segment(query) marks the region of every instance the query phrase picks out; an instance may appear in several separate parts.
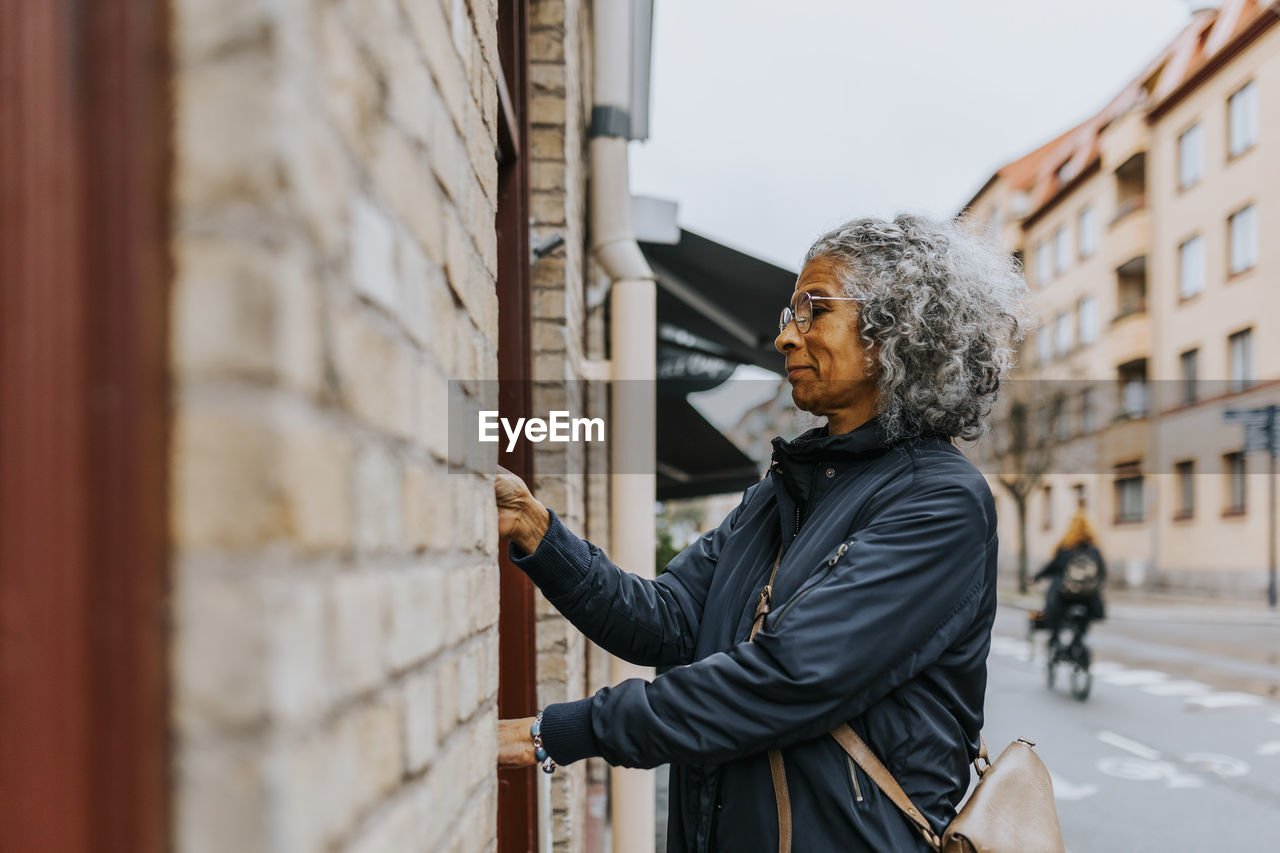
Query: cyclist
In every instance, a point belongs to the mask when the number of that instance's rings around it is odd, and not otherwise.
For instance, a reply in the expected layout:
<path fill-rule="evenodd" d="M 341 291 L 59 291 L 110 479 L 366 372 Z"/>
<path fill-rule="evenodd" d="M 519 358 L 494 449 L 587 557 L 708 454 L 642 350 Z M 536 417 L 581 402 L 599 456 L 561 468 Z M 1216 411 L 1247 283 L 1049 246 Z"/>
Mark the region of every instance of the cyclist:
<path fill-rule="evenodd" d="M 1050 651 L 1056 650 L 1060 644 L 1059 635 L 1068 608 L 1074 605 L 1083 605 L 1086 618 L 1079 625 L 1073 644 L 1083 637 L 1089 622 L 1106 618 L 1101 592 L 1106 575 L 1106 567 L 1097 543 L 1096 535 L 1084 512 L 1082 503 L 1072 519 L 1051 561 L 1035 575 L 1035 581 L 1050 578 L 1052 583 L 1047 591 L 1044 614 L 1045 627 L 1050 631 Z"/>

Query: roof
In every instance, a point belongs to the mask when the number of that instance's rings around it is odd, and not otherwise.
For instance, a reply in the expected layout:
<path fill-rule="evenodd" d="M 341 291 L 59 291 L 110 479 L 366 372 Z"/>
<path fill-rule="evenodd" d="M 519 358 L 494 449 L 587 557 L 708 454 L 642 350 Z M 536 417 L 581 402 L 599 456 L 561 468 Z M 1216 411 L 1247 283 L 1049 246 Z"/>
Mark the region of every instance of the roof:
<path fill-rule="evenodd" d="M 1228 0 L 1218 9 L 1198 10 L 1184 29 L 1097 113 L 1047 143 L 998 169 L 965 207 L 972 207 L 996 182 L 1028 195 L 1027 222 L 1034 222 L 1037 213 L 1055 201 L 1063 190 L 1072 189 L 1072 179 L 1085 171 L 1099 156 L 1101 133 L 1112 121 L 1134 109 L 1147 109 L 1149 120 L 1157 120 L 1174 103 L 1241 48 L 1242 42 L 1250 41 L 1279 19 L 1276 11 L 1260 0 Z M 1058 171 L 1068 164 L 1065 174 Z"/>

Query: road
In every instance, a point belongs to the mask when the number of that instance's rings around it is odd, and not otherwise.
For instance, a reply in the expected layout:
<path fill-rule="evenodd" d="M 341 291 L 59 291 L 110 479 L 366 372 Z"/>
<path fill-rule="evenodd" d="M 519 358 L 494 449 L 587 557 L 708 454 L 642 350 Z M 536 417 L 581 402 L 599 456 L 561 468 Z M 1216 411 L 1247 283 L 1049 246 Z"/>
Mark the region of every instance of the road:
<path fill-rule="evenodd" d="M 997 622 L 989 668 L 985 736 L 993 752 L 1017 737 L 1031 739 L 1052 773 L 1069 853 L 1133 853 L 1176 850 L 1186 853 L 1229 853 L 1280 848 L 1280 703 L 1264 695 L 1239 689 L 1240 685 L 1274 686 L 1276 671 L 1264 660 L 1243 660 L 1227 648 L 1184 648 L 1190 622 L 1152 619 L 1137 627 L 1124 619 L 1098 628 L 1092 695 L 1083 704 L 1071 698 L 1061 685 L 1053 692 L 1046 687 L 1043 658 L 1029 655 L 1023 612 L 1003 607 Z M 1248 637 L 1258 626 L 1220 625 L 1203 632 L 1229 646 L 1234 636 Z M 1263 625 L 1266 641 L 1273 644 L 1277 628 Z M 1237 670 L 1222 676 L 1217 669 L 1232 662 Z M 1205 680 L 1187 676 L 1191 670 L 1216 676 Z"/>

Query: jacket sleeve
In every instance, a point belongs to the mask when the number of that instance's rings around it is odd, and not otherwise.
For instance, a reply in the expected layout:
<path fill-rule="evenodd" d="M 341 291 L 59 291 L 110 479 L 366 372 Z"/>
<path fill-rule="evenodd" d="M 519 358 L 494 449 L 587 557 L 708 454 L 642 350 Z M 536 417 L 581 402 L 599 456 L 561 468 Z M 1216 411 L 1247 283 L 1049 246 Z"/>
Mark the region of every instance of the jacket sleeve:
<path fill-rule="evenodd" d="M 973 484 L 927 482 L 894 500 L 819 567 L 793 597 L 775 607 L 754 640 L 667 672 L 650 682 L 632 679 L 580 701 L 548 706 L 544 711 L 543 738 L 550 755 L 562 764 L 597 753 L 616 766 L 651 767 L 667 762 L 713 764 L 816 737 L 855 717 L 934 663 L 973 626 L 984 605 L 985 557 L 990 538 L 984 500 Z"/>
<path fill-rule="evenodd" d="M 1052 560 L 1047 564 L 1034 576 L 1033 581 L 1037 581 L 1047 577 L 1055 577 L 1061 573 L 1062 569 L 1061 565 L 1064 553 L 1060 547 L 1056 552 Z"/>
<path fill-rule="evenodd" d="M 669 562 L 664 573 L 655 579 L 642 578 L 618 568 L 602 550 L 570 533 L 550 509 L 550 527 L 535 552 L 528 555 L 512 544 L 509 557 L 537 584 L 549 601 L 587 638 L 617 657 L 642 666 L 677 665 L 691 660 L 708 588 L 721 549 L 748 498 L 743 500 L 717 528 L 702 535 Z"/>

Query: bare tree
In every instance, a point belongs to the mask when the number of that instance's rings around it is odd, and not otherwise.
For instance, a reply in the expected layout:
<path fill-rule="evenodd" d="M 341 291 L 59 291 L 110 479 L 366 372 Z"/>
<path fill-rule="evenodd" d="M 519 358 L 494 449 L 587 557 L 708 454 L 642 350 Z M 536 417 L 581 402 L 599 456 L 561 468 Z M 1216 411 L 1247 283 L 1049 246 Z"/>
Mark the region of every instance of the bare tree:
<path fill-rule="evenodd" d="M 1002 405 L 991 421 L 991 441 L 987 442 L 983 460 L 994 472 L 997 480 L 1013 499 L 1017 515 L 1018 543 L 1018 589 L 1024 593 L 1028 590 L 1029 562 L 1027 524 L 1029 498 L 1041 484 L 1052 463 L 1051 444 L 1054 428 L 1049 419 L 1049 402 L 1038 389 L 1042 383 L 1024 380 L 1009 383 Z"/>

